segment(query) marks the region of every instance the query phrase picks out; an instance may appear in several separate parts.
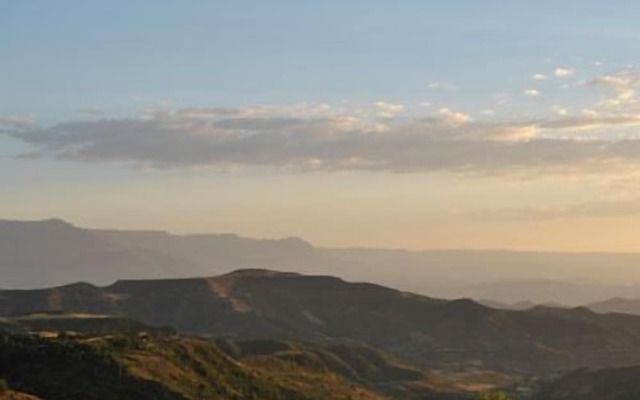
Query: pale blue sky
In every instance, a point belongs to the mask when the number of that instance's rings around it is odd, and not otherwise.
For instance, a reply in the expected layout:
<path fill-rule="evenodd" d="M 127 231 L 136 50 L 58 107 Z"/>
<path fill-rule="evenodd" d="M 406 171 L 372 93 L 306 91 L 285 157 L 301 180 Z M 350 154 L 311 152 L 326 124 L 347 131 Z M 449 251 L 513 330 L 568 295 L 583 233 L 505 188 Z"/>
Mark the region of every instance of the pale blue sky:
<path fill-rule="evenodd" d="M 242 105 L 262 103 L 369 101 L 381 98 L 399 101 L 422 101 L 435 96 L 424 87 L 431 81 L 448 81 L 464 90 L 464 102 L 482 101 L 489 93 L 517 89 L 532 72 L 549 69 L 544 60 L 563 65 L 584 65 L 597 60 L 605 60 L 610 68 L 632 63 L 639 39 L 637 26 L 640 4 L 633 1 L 540 1 L 532 2 L 484 1 L 190 1 L 47 1 L 3 1 L 0 5 L 0 66 L 1 108 L 4 114 L 31 114 L 46 120 L 69 118 L 77 108 L 102 107 L 115 113 L 135 110 L 145 103 L 166 101 L 176 105 Z"/>
<path fill-rule="evenodd" d="M 600 239 L 603 225 L 640 231 L 640 190 L 635 187 L 640 156 L 636 139 L 640 108 L 636 101 L 640 3 L 633 1 L 255 1 L 172 1 L 0 0 L 0 133 L 0 183 L 3 187 L 0 218 L 63 217 L 82 225 L 198 231 L 228 231 L 261 236 L 300 235 L 328 245 L 385 245 L 397 247 L 496 247 L 640 250 L 640 242 L 626 241 L 620 246 Z M 438 237 L 428 233 L 425 226 L 444 223 L 454 226 Z M 572 238 L 560 243 L 547 233 L 571 231 Z M 279 187 L 282 197 L 262 195 L 271 187 Z M 396 199 L 380 195 L 380 191 L 396 193 Z M 216 202 L 224 192 L 224 207 Z"/>

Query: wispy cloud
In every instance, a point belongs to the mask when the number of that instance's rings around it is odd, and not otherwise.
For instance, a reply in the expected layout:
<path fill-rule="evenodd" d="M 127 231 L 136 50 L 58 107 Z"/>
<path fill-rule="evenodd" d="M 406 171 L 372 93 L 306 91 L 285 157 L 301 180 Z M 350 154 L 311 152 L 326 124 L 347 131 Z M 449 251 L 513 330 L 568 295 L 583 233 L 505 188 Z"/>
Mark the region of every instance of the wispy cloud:
<path fill-rule="evenodd" d="M 526 89 L 524 92 L 525 95 L 531 97 L 539 97 L 541 94 L 542 93 L 538 90 L 534 88 L 529 88 L 531 89 Z"/>
<path fill-rule="evenodd" d="M 445 107 L 438 110 L 438 114 L 442 121 L 450 124 L 453 126 L 459 126 L 470 122 L 471 118 L 469 115 L 462 112 L 456 111 Z"/>
<path fill-rule="evenodd" d="M 586 85 L 597 86 L 608 88 L 614 91 L 615 95 L 602 101 L 599 106 L 611 109 L 620 109 L 625 110 L 637 106 L 637 90 L 640 86 L 640 73 L 634 69 L 626 69 L 613 74 L 608 74 L 589 81 Z"/>
<path fill-rule="evenodd" d="M 518 221 L 526 220 L 540 222 L 538 221 L 585 217 L 592 218 L 603 218 L 636 216 L 640 215 L 640 199 L 630 199 L 626 200 L 610 201 L 606 200 L 589 202 L 560 206 L 536 207 L 506 208 L 487 209 L 483 210 L 463 211 L 457 210 L 450 213 L 468 218 L 476 218 L 493 220 Z"/>
<path fill-rule="evenodd" d="M 34 119 L 29 116 L 0 116 L 0 130 L 2 127 L 9 128 L 17 129 L 21 129 L 29 127 L 34 124 Z"/>
<path fill-rule="evenodd" d="M 404 105 L 385 102 L 383 101 L 378 101 L 374 103 L 375 108 L 376 106 L 377 116 L 384 118 L 392 118 L 396 116 L 401 113 L 404 109 Z"/>
<path fill-rule="evenodd" d="M 443 81 L 435 81 L 427 83 L 427 88 L 433 90 L 438 90 L 453 91 L 458 89 L 457 86 L 456 86 L 449 82 Z"/>
<path fill-rule="evenodd" d="M 503 174 L 521 170 L 552 171 L 591 169 L 596 165 L 609 170 L 616 165 L 640 165 L 640 139 L 609 140 L 571 135 L 572 131 L 595 133 L 597 129 L 618 126 L 640 126 L 640 116 L 631 115 L 610 117 L 563 117 L 525 121 L 474 122 L 466 114 L 442 107 L 435 116 L 385 124 L 355 115 L 326 113 L 301 117 L 291 115 L 289 109 L 202 109 L 146 112 L 136 117 L 87 121 L 72 121 L 48 127 L 37 128 L 29 126 L 14 127 L 6 133 L 33 146 L 35 151 L 29 156 L 52 157 L 86 162 L 119 161 L 138 163 L 157 168 L 170 168 L 200 166 L 264 166 L 305 170 L 368 170 L 396 172 L 443 171 L 489 174 Z"/>
<path fill-rule="evenodd" d="M 559 115 L 564 116 L 568 115 L 569 113 L 568 109 L 566 107 L 559 105 L 552 105 L 551 107 L 551 111 L 555 114 Z"/>
<path fill-rule="evenodd" d="M 557 67 L 554 71 L 554 76 L 558 78 L 564 78 L 573 76 L 575 73 L 575 69 L 563 67 Z"/>
<path fill-rule="evenodd" d="M 640 137 L 629 128 L 640 127 L 640 112 L 634 101 L 639 76 L 631 70 L 589 80 L 587 87 L 601 86 L 613 90 L 613 94 L 600 102 L 571 116 L 565 105 L 550 105 L 550 114 L 545 117 L 527 118 L 499 115 L 493 110 L 478 114 L 493 117 L 476 120 L 466 113 L 451 107 L 417 107 L 426 116 L 416 117 L 414 108 L 407 110 L 404 104 L 380 100 L 369 106 L 352 109 L 324 104 L 295 104 L 290 106 L 204 107 L 175 109 L 165 106 L 147 108 L 127 118 L 99 118 L 70 121 L 50 126 L 38 126 L 28 119 L 13 117 L 0 118 L 1 132 L 31 145 L 34 150 L 25 156 L 48 157 L 87 162 L 126 162 L 157 168 L 256 166 L 302 170 L 364 170 L 394 172 L 423 172 L 444 171 L 469 174 L 507 175 L 520 172 L 534 174 L 556 174 L 566 171 L 586 173 L 615 173 L 640 167 Z M 624 101 L 625 107 L 605 107 L 607 101 Z M 627 133 L 611 135 L 612 130 Z M 536 97 L 537 91 L 528 94 Z"/>

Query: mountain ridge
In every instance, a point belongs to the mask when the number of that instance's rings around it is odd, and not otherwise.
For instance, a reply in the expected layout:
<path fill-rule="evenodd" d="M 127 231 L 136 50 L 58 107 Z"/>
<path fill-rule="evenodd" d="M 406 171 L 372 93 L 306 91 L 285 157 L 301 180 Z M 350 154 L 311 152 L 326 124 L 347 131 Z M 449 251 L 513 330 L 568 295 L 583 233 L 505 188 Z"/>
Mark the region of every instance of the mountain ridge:
<path fill-rule="evenodd" d="M 416 251 L 380 249 L 336 249 L 317 247 L 301 238 L 254 239 L 226 233 L 214 234 L 176 235 L 163 231 L 134 231 L 79 228 L 58 218 L 41 221 L 0 221 L 0 287 L 7 289 L 29 289 L 64 285 L 72 281 L 84 281 L 103 286 L 121 279 L 160 279 L 214 276 L 238 269 L 257 268 L 336 276 L 353 281 L 366 281 L 439 298 L 469 297 L 509 304 L 528 301 L 534 304 L 551 303 L 575 306 L 597 302 L 616 296 L 640 297 L 640 285 L 628 282 L 640 282 L 640 254 L 531 252 L 496 250 L 438 250 Z M 611 281 L 600 281 L 605 270 L 615 269 L 617 274 L 605 274 Z"/>
<path fill-rule="evenodd" d="M 499 310 L 484 306 L 470 299 L 442 300 L 363 282 L 352 283 L 336 277 L 254 269 L 248 269 L 208 278 L 153 280 L 124 280 L 108 286 L 76 285 L 40 290 L 0 291 L 0 317 L 46 311 L 78 312 L 121 315 L 155 326 L 170 327 L 182 333 L 207 337 L 226 337 L 244 339 L 276 338 L 319 342 L 349 340 L 367 344 L 426 367 L 479 364 L 489 369 L 530 372 L 545 372 L 571 369 L 587 365 L 610 366 L 640 362 L 640 317 L 616 314 L 601 315 L 584 308 L 560 309 L 539 307 L 526 311 Z"/>

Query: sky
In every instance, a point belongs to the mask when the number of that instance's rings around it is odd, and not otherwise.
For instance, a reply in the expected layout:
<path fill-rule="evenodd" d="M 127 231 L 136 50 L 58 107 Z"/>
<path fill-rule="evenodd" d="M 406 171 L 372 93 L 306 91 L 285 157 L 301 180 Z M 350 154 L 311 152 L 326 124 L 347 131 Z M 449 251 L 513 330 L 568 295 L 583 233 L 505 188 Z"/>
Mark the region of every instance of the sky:
<path fill-rule="evenodd" d="M 640 100 L 638 1 L 508 1 L 240 1 L 2 0 L 0 10 L 0 219 L 32 219 L 58 217 L 84 227 L 167 230 L 176 233 L 231 232 L 246 236 L 270 238 L 299 236 L 319 245 L 337 247 L 535 249 L 565 251 L 640 251 Z"/>

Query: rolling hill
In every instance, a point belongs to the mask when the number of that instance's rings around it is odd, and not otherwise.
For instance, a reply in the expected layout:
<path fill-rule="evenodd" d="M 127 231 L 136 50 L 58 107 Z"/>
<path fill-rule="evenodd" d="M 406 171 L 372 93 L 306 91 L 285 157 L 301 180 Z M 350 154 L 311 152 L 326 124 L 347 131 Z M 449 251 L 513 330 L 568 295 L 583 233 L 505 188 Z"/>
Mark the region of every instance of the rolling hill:
<path fill-rule="evenodd" d="M 353 400 L 416 399 L 460 400 L 469 399 L 472 394 L 445 383 L 435 375 L 400 363 L 374 349 L 360 345 L 315 345 L 307 343 L 274 340 L 245 342 L 225 339 L 212 342 L 207 340 L 160 333 L 112 333 L 108 335 L 83 334 L 79 336 L 41 339 L 35 336 L 0 334 L 0 375 L 17 393 L 35 395 L 44 400 L 120 400 L 124 399 L 217 400 L 276 400 L 280 399 L 295 400 L 347 399 Z"/>
<path fill-rule="evenodd" d="M 534 400 L 635 400 L 640 398 L 640 366 L 625 367 L 602 369 L 597 370 L 587 369 L 576 371 L 545 386 L 534 396 Z"/>
<path fill-rule="evenodd" d="M 486 369 L 528 373 L 545 373 L 587 366 L 610 366 L 640 363 L 640 317 L 619 314 L 599 315 L 585 308 L 565 309 L 538 307 L 523 311 L 496 310 L 466 299 L 449 301 L 434 299 L 367 283 L 350 283 L 334 277 L 305 275 L 250 269 L 209 278 L 161 280 L 123 280 L 106 287 L 78 284 L 39 290 L 0 290 L 0 315 L 7 316 L 47 311 L 121 315 L 155 326 L 171 327 L 179 332 L 212 338 L 223 337 L 238 339 L 291 339 L 318 342 L 359 342 L 378 348 L 424 367 L 449 369 L 479 366 Z"/>

